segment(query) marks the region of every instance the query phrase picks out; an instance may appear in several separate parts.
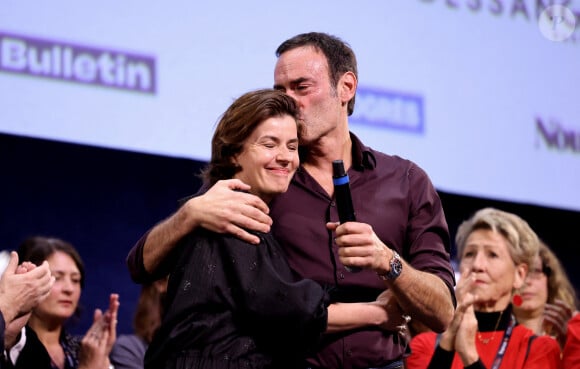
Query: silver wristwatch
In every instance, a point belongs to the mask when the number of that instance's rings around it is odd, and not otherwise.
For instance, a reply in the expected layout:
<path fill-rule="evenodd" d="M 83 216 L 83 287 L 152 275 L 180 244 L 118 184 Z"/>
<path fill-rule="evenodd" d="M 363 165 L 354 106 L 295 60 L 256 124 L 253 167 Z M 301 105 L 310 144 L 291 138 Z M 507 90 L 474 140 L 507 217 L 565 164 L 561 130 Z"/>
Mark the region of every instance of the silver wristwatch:
<path fill-rule="evenodd" d="M 403 266 L 402 263 L 401 259 L 399 255 L 396 251 L 392 250 L 393 252 L 393 256 L 391 260 L 390 261 L 390 269 L 388 272 L 384 273 L 378 273 L 378 275 L 381 279 L 386 280 L 390 280 L 392 281 L 396 279 L 401 274 Z"/>

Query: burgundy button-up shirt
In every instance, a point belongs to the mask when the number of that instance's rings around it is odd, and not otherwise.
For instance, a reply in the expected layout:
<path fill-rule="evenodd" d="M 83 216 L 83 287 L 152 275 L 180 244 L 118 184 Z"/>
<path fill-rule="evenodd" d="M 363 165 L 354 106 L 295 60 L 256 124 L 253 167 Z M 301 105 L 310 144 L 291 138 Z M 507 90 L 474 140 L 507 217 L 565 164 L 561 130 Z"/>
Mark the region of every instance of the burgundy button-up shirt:
<path fill-rule="evenodd" d="M 453 294 L 454 276 L 450 261 L 449 234 L 440 199 L 426 173 L 413 162 L 378 152 L 364 146 L 357 137 L 351 134 L 353 145 L 353 163 L 348 172 L 354 207 L 357 221 L 370 224 L 377 235 L 387 246 L 397 251 L 405 261 L 417 269 L 435 274 L 443 280 Z M 285 251 L 292 269 L 301 277 L 313 279 L 329 288 L 332 299 L 339 302 L 372 301 L 385 289 L 385 283 L 372 271 L 366 270 L 356 273 L 348 272 L 338 259 L 338 247 L 333 241 L 333 234 L 325 228 L 326 221 L 338 222 L 338 213 L 333 199 L 326 192 L 304 169 L 300 168 L 295 175 L 287 192 L 276 197 L 269 205 L 274 222 L 272 232 Z M 390 333 L 371 328 L 327 335 L 310 361 L 314 366 L 322 368 L 360 368 L 379 367 L 402 357 L 406 345 Z"/>

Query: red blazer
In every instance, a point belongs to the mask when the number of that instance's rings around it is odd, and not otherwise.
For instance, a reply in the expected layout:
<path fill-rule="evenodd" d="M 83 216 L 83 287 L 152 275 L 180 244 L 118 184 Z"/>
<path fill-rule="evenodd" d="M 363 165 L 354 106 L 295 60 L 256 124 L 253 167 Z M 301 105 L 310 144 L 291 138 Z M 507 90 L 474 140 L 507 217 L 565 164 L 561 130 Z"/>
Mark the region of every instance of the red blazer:
<path fill-rule="evenodd" d="M 500 367 L 502 369 L 561 369 L 560 350 L 559 345 L 553 338 L 546 336 L 536 336 L 528 349 L 529 342 L 534 332 L 518 324 L 513 331 Z M 423 369 L 427 368 L 435 351 L 436 334 L 430 332 L 417 335 L 410 341 L 411 353 L 407 360 L 407 369 Z M 496 331 L 493 339 L 486 345 L 477 340 L 476 346 L 480 359 L 486 368 L 490 369 L 503 337 L 503 331 Z M 459 355 L 455 352 L 451 367 L 439 369 L 463 369 L 464 367 Z M 482 338 L 491 338 L 494 332 L 480 332 Z"/>
<path fill-rule="evenodd" d="M 578 313 L 568 321 L 568 328 L 567 337 L 563 352 L 563 356 L 562 360 L 564 369 L 580 369 L 580 314 Z"/>

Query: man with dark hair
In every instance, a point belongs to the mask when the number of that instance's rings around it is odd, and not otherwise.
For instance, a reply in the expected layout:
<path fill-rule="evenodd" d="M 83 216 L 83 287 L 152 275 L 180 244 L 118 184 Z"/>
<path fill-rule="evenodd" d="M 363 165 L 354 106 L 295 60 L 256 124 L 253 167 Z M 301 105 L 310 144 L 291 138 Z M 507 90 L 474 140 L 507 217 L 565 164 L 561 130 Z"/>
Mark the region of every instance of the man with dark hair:
<path fill-rule="evenodd" d="M 156 226 L 137 243 L 128 256 L 128 265 L 134 280 L 141 281 L 157 277 L 155 273 L 160 263 L 182 238 L 194 228 L 203 227 L 214 231 L 230 233 L 249 242 L 257 243 L 257 237 L 248 231 L 272 232 L 287 254 L 291 267 L 300 277 L 313 279 L 329 289 L 333 302 L 364 302 L 387 301 L 386 305 L 396 303 L 405 314 L 405 320 L 417 320 L 433 330 L 440 332 L 445 330 L 452 318 L 454 310 L 454 277 L 449 258 L 449 234 L 440 200 L 427 174 L 413 162 L 378 152 L 366 146 L 348 129 L 348 116 L 352 114 L 358 80 L 355 54 L 348 45 L 336 37 L 322 33 L 309 33 L 296 36 L 282 43 L 276 51 L 278 58 L 274 74 L 274 88 L 284 91 L 297 101 L 304 127 L 301 138 L 301 164 L 287 192 L 279 196 L 267 206 L 257 198 L 239 190 L 247 190 L 248 186 L 237 180 L 221 181 L 202 194 L 189 200 L 174 214 Z M 402 360 L 406 347 L 397 332 L 401 325 L 402 315 L 392 310 L 387 322 L 376 322 L 372 316 L 356 316 L 324 337 L 304 368 L 402 368 Z M 348 222 L 338 226 L 338 214 L 334 198 L 332 162 L 342 159 L 348 172 L 358 222 Z M 346 266 L 365 268 L 359 273 L 350 273 Z"/>

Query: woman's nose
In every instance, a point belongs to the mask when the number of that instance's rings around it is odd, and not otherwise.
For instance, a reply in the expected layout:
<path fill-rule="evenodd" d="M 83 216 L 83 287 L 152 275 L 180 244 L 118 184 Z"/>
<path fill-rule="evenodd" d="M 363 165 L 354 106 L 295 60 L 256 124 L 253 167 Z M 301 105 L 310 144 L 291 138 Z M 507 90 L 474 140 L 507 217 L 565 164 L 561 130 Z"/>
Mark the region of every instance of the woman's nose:
<path fill-rule="evenodd" d="M 472 270 L 475 270 L 480 271 L 485 269 L 486 260 L 483 254 L 484 253 L 477 253 L 473 259 L 472 268 Z"/>
<path fill-rule="evenodd" d="M 73 290 L 73 282 L 70 280 L 65 279 L 62 284 L 62 291 L 67 292 L 72 292 Z"/>
<path fill-rule="evenodd" d="M 291 161 L 292 157 L 293 154 L 290 149 L 286 148 L 281 148 L 278 153 L 277 158 L 278 161 L 280 162 L 287 163 Z"/>

